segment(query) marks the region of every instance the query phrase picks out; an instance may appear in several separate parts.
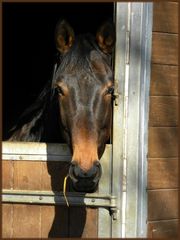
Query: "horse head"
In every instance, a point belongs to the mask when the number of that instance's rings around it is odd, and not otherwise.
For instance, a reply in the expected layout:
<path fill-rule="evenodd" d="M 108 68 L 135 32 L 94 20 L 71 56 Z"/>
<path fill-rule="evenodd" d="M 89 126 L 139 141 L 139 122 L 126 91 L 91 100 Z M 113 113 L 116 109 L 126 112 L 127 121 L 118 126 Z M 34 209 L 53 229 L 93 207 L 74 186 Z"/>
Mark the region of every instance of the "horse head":
<path fill-rule="evenodd" d="M 57 23 L 55 34 L 56 47 L 60 54 L 60 63 L 55 73 L 53 81 L 53 87 L 57 93 L 59 105 L 60 124 L 64 136 L 72 152 L 72 159 L 69 171 L 69 175 L 73 183 L 74 188 L 78 191 L 91 192 L 96 189 L 102 172 L 101 168 L 100 159 L 104 151 L 106 143 L 110 136 L 112 112 L 113 80 L 113 73 L 111 65 L 111 55 L 115 40 L 115 34 L 114 27 L 109 21 L 102 24 L 94 37 L 90 34 L 75 36 L 73 29 L 64 19 Z"/>

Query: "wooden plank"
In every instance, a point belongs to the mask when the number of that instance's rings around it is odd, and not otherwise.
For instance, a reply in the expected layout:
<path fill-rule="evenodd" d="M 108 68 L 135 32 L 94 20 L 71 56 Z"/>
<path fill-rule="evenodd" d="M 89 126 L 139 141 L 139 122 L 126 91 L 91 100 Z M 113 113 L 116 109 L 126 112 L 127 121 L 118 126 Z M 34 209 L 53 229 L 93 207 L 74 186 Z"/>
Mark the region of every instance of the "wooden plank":
<path fill-rule="evenodd" d="M 11 161 L 2 161 L 2 188 L 6 189 L 10 189 L 13 188 L 13 162 Z"/>
<path fill-rule="evenodd" d="M 149 127 L 148 146 L 149 151 L 148 153 L 148 157 L 151 158 L 163 158 L 174 157 L 178 157 L 178 128 L 176 127 Z"/>
<path fill-rule="evenodd" d="M 69 228 L 68 223 L 69 223 L 68 218 L 68 213 L 69 209 L 67 207 L 55 206 L 41 206 L 41 238 L 54 238 L 67 237 L 69 236 L 68 231 Z"/>
<path fill-rule="evenodd" d="M 177 219 L 178 217 L 178 190 L 173 190 L 175 189 L 171 190 L 149 190 L 148 193 L 148 221 L 160 220 Z"/>
<path fill-rule="evenodd" d="M 98 238 L 98 213 L 97 209 L 86 208 L 86 216 L 85 227 L 83 231 L 82 237 L 85 238 Z M 72 220 L 74 221 L 73 218 Z"/>
<path fill-rule="evenodd" d="M 172 2 L 168 2 L 162 1 L 164 2 L 155 2 L 153 5 L 153 31 L 163 32 L 170 33 L 178 33 L 178 3 Z"/>
<path fill-rule="evenodd" d="M 152 63 L 165 64 L 174 65 L 178 65 L 178 35 L 176 34 L 172 34 L 160 33 L 154 32 L 152 38 Z"/>
<path fill-rule="evenodd" d="M 13 189 L 40 190 L 45 190 L 62 191 L 63 189 L 63 184 L 65 176 L 68 174 L 68 168 L 69 164 L 60 162 L 36 162 L 16 161 L 17 162 L 11 161 L 3 161 L 3 166 L 2 179 L 3 187 L 4 189 L 8 189 L 15 188 Z M 13 167 L 14 165 L 14 169 L 13 171 Z"/>
<path fill-rule="evenodd" d="M 150 189 L 162 189 L 169 188 L 167 189 L 174 188 L 178 188 L 178 159 L 172 158 L 173 159 L 167 158 L 169 159 L 164 158 L 166 159 L 148 159 L 148 183 L 147 188 Z"/>
<path fill-rule="evenodd" d="M 28 165 L 26 161 L 17 161 L 15 162 L 14 163 L 14 189 L 39 190 L 41 190 L 41 177 L 42 173 L 41 162 L 28 162 Z"/>
<path fill-rule="evenodd" d="M 74 237 L 93 238 L 97 238 L 98 236 L 98 227 L 97 210 L 83 207 L 71 207 L 70 212 L 69 232 L 69 237 Z"/>
<path fill-rule="evenodd" d="M 13 215 L 12 217 L 13 213 L 13 205 L 11 204 L 2 204 L 2 237 L 5 238 L 12 238 L 13 234 Z"/>
<path fill-rule="evenodd" d="M 178 68 L 177 66 L 173 66 L 156 64 L 152 64 L 151 67 L 151 78 L 150 91 L 150 95 L 153 96 L 162 95 L 160 96 L 167 95 L 178 95 Z"/>
<path fill-rule="evenodd" d="M 166 238 L 177 239 L 178 237 L 179 229 L 179 225 L 178 220 L 170 220 L 166 221 L 150 222 L 148 224 L 148 238 Z"/>
<path fill-rule="evenodd" d="M 41 225 L 40 216 L 40 206 L 34 205 L 28 205 L 18 204 L 14 204 L 13 207 L 13 238 L 40 238 L 40 223 Z"/>
<path fill-rule="evenodd" d="M 149 121 L 149 126 L 153 127 L 156 126 L 163 126 L 161 127 L 168 126 L 177 126 L 178 124 L 178 97 L 170 96 L 152 96 L 154 97 L 150 97 L 150 102 Z"/>

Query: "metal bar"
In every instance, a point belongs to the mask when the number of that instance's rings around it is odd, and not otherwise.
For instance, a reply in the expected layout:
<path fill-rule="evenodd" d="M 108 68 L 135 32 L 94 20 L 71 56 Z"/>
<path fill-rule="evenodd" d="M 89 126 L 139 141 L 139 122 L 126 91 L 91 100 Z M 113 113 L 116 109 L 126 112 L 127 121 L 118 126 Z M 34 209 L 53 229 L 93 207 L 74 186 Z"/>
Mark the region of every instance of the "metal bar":
<path fill-rule="evenodd" d="M 5 141 L 3 142 L 2 143 L 2 154 L 6 155 L 10 154 L 11 155 L 47 155 L 54 156 L 52 155 L 58 156 L 56 155 L 63 156 L 71 156 L 71 153 L 69 148 L 67 144 L 46 143 L 30 142 L 13 142 Z"/>
<path fill-rule="evenodd" d="M 153 3 L 147 3 L 143 5 L 142 23 L 143 23 L 141 32 L 142 36 L 141 47 L 144 51 L 141 51 L 141 85 L 140 93 L 141 91 L 140 102 L 140 122 L 139 131 L 140 129 L 139 138 L 139 159 L 138 166 L 139 164 L 138 171 L 138 207 L 137 212 L 138 210 L 137 229 L 137 237 L 147 237 L 147 190 L 146 192 L 147 186 L 147 164 L 148 142 L 148 130 L 149 108 L 149 99 L 150 79 L 151 53 L 152 31 L 152 23 Z"/>
<path fill-rule="evenodd" d="M 130 22 L 131 28 L 130 35 L 130 51 L 129 74 L 128 101 L 128 105 L 127 132 L 127 151 L 126 158 L 127 156 L 126 186 L 126 197 L 125 228 L 125 237 L 136 237 L 137 235 L 136 228 L 137 230 L 137 221 L 138 187 L 138 159 L 139 137 L 139 120 L 140 122 L 139 114 L 140 92 L 140 85 L 141 47 L 141 41 L 140 36 L 141 26 L 142 22 L 141 21 L 142 7 L 141 3 L 131 3 Z"/>
<path fill-rule="evenodd" d="M 147 143 L 148 121 L 148 102 L 150 75 L 151 44 L 152 24 L 152 3 L 116 3 L 116 34 L 115 70 L 115 86 L 116 92 L 119 96 L 118 101 L 114 106 L 113 133 L 113 163 L 112 186 L 112 193 L 117 196 L 118 221 L 112 223 L 112 237 L 146 237 L 147 201 L 146 191 L 147 175 Z"/>
<path fill-rule="evenodd" d="M 2 160 L 9 161 L 51 161 L 66 162 L 70 162 L 72 157 L 68 145 L 64 144 L 45 143 L 25 142 L 2 142 Z M 111 144 L 106 144 L 106 149 L 110 148 Z M 104 161 L 106 160 L 101 160 Z"/>
<path fill-rule="evenodd" d="M 128 118 L 127 125 L 128 123 L 127 140 L 128 138 L 127 147 L 127 189 L 126 212 L 126 231 L 125 237 L 130 238 L 139 236 L 146 237 L 146 233 L 147 201 L 146 191 L 147 167 L 146 160 L 147 149 L 148 115 L 148 101 L 150 74 L 150 50 L 151 40 L 147 38 L 151 35 L 151 28 L 147 29 L 147 21 L 152 21 L 148 13 L 150 9 L 147 10 L 148 3 L 133 3 L 131 5 L 131 19 L 130 42 L 129 82 L 128 105 Z"/>
<path fill-rule="evenodd" d="M 112 170 L 113 168 L 112 177 L 112 195 L 117 196 L 117 219 L 115 220 L 112 219 L 112 238 L 118 238 L 122 237 L 122 203 L 123 181 L 123 150 L 124 118 L 124 94 L 125 72 L 125 65 L 127 54 L 126 55 L 127 49 L 126 42 L 127 38 L 128 24 L 128 3 L 116 3 L 116 35 L 115 58 L 115 91 L 118 96 L 117 101 L 114 105 L 113 114 L 113 153 Z"/>
<path fill-rule="evenodd" d="M 28 154 L 2 154 L 2 160 L 9 161 L 9 160 L 14 161 L 51 161 L 66 162 L 70 162 L 71 160 L 71 156 L 54 155 L 50 155 L 48 154 L 44 155 Z"/>
<path fill-rule="evenodd" d="M 15 203 L 19 203 L 40 204 L 45 204 L 62 205 L 66 205 L 66 202 L 63 193 L 61 192 L 43 191 L 35 191 L 9 190 L 5 190 L 5 188 L 2 192 L 2 202 Z M 115 196 L 99 194 L 84 194 L 67 192 L 66 195 L 70 206 L 83 206 L 83 205 L 91 207 L 113 208 L 113 211 L 116 207 L 116 198 Z"/>

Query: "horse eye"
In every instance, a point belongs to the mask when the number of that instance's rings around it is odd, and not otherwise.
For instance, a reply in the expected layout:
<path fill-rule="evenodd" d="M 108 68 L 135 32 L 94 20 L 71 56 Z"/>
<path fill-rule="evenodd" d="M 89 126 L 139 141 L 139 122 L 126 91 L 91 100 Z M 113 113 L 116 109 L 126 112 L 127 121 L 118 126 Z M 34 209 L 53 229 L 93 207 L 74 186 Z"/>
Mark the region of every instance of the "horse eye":
<path fill-rule="evenodd" d="M 106 94 L 111 94 L 111 96 L 114 92 L 114 87 L 110 87 L 106 90 Z"/>
<path fill-rule="evenodd" d="M 60 86 L 56 86 L 56 90 L 59 95 L 64 95 L 62 88 Z"/>

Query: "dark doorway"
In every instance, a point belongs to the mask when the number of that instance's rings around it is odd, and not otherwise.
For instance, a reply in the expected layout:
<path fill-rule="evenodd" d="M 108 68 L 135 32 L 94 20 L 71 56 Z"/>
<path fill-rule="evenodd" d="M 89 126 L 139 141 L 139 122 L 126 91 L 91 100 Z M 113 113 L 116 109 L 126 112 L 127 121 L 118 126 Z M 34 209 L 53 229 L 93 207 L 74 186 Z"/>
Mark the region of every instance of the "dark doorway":
<path fill-rule="evenodd" d="M 3 3 L 3 140 L 7 140 L 9 129 L 13 126 L 20 115 L 36 98 L 48 80 L 52 77 L 53 65 L 55 61 L 56 51 L 54 41 L 54 32 L 55 26 L 58 20 L 63 17 L 71 24 L 74 29 L 76 34 L 88 32 L 95 34 L 97 28 L 103 21 L 113 17 L 113 3 Z"/>

